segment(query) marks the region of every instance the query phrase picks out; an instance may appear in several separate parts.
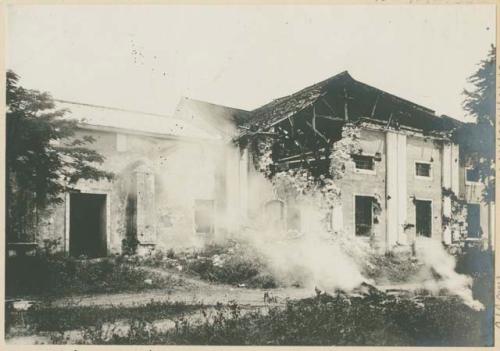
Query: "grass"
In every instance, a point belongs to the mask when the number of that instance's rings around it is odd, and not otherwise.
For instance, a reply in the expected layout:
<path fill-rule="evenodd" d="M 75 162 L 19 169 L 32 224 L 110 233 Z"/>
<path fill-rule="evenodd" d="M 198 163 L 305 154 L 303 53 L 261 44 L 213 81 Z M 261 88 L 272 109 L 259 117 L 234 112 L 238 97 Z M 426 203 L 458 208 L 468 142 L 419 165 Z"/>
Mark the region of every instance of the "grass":
<path fill-rule="evenodd" d="M 183 283 L 174 277 L 156 276 L 124 261 L 122 257 L 109 257 L 97 260 L 79 260 L 70 257 L 58 256 L 37 255 L 33 256 L 8 258 L 6 262 L 6 296 L 11 297 L 53 297 L 77 294 L 108 293 L 128 291 L 140 291 L 148 289 L 171 287 Z M 145 282 L 148 278 L 152 281 Z"/>
<path fill-rule="evenodd" d="M 174 328 L 167 330 L 159 330 L 143 319 L 133 319 L 129 321 L 131 327 L 126 335 L 107 334 L 98 328 L 87 328 L 81 343 L 104 344 L 145 344 L 240 345 L 349 345 L 396 346 L 400 345 L 417 346 L 479 346 L 492 345 L 492 326 L 485 328 L 485 314 L 471 309 L 455 298 L 422 297 L 418 299 L 394 297 L 375 290 L 370 295 L 359 297 L 345 295 L 341 293 L 334 295 L 319 295 L 314 298 L 288 302 L 285 307 L 271 307 L 267 312 L 257 311 L 242 314 L 239 305 L 232 304 L 219 309 L 214 317 L 206 317 L 202 322 L 194 323 L 184 318 L 178 319 Z"/>

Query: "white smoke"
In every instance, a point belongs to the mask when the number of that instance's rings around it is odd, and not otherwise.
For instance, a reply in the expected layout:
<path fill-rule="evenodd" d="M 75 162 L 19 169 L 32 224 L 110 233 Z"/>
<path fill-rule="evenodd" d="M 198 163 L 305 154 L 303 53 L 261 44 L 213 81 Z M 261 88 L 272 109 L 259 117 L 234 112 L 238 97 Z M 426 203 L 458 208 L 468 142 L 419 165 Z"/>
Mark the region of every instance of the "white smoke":
<path fill-rule="evenodd" d="M 317 198 L 312 194 L 313 200 L 305 198 L 294 206 L 301 207 L 303 225 L 300 232 L 291 233 L 284 230 L 280 231 L 268 219 L 269 213 L 260 211 L 251 219 L 249 225 L 254 229 L 239 233 L 256 251 L 264 257 L 275 277 L 285 283 L 297 283 L 305 287 L 315 287 L 328 292 L 339 290 L 350 292 L 357 288 L 363 283 L 376 284 L 364 274 L 372 256 L 381 254 L 371 247 L 368 241 L 343 233 L 333 233 L 325 228 L 320 207 L 314 205 Z M 406 284 L 401 284 L 401 288 L 413 286 L 433 294 L 440 294 L 444 292 L 449 295 L 455 295 L 461 298 L 465 304 L 476 310 L 482 309 L 483 305 L 472 297 L 472 278 L 455 271 L 456 262 L 454 257 L 449 254 L 438 240 L 418 237 L 415 244 L 416 260 L 421 269 L 408 279 Z M 267 193 L 273 186 L 263 177 L 259 176 L 254 179 L 252 184 L 256 202 L 249 207 L 262 208 L 263 200 L 273 198 L 274 194 Z M 410 246 L 405 254 L 409 257 Z"/>
<path fill-rule="evenodd" d="M 260 173 L 251 171 L 248 180 L 248 218 L 242 218 L 237 210 L 237 202 L 227 202 L 228 211 L 220 214 L 216 221 L 220 227 L 237 224 L 234 228 L 247 227 L 232 234 L 241 240 L 249 243 L 254 251 L 265 259 L 274 277 L 285 284 L 299 284 L 304 287 L 317 288 L 331 293 L 338 289 L 349 293 L 364 283 L 376 284 L 364 273 L 371 257 L 380 254 L 373 249 L 367 241 L 346 233 L 333 233 L 325 228 L 324 211 L 318 202 L 321 197 L 314 193 L 302 198 L 293 205 L 300 209 L 302 226 L 298 231 L 287 231 L 283 228 L 277 228 L 276 223 L 266 211 L 264 203 L 277 197 L 272 183 Z M 165 197 L 169 199 L 165 213 L 172 213 L 172 203 L 181 206 L 192 206 L 193 198 L 200 197 L 211 198 L 215 192 L 215 198 L 224 198 L 238 191 L 238 184 L 233 185 L 229 183 L 223 188 L 217 188 L 215 181 L 207 176 L 214 173 L 210 168 L 220 164 L 224 153 L 229 155 L 236 150 L 219 150 L 208 147 L 203 148 L 203 155 L 193 157 L 199 153 L 200 147 L 187 145 L 183 147 L 177 147 L 176 152 L 167 155 L 167 162 L 184 165 L 179 173 L 172 171 L 157 175 L 161 183 L 176 184 L 186 184 L 169 190 Z M 482 308 L 481 304 L 473 298 L 471 290 L 472 278 L 455 272 L 455 258 L 449 255 L 438 240 L 419 238 L 416 243 L 416 258 L 423 267 L 420 273 L 410 278 L 409 282 L 436 295 L 443 291 L 460 297 L 468 305 L 476 309 Z M 187 238 L 191 237 L 178 230 L 174 223 L 171 237 L 165 235 L 168 246 L 175 242 L 180 246 L 194 245 Z M 225 174 L 228 182 L 235 182 L 238 174 Z M 192 231 L 192 223 L 186 220 L 186 227 Z M 203 181 L 200 181 L 200 174 L 207 174 Z M 216 193 L 220 189 L 224 189 L 224 194 Z M 184 189 L 191 189 L 188 193 Z"/>
<path fill-rule="evenodd" d="M 471 287 L 473 282 L 471 277 L 463 274 L 460 274 L 455 271 L 456 263 L 455 258 L 446 251 L 441 243 L 433 239 L 420 237 L 416 241 L 416 255 L 419 261 L 423 262 L 425 266 L 431 271 L 431 277 L 428 277 L 420 282 L 424 289 L 438 294 L 441 290 L 445 290 L 450 294 L 459 296 L 468 306 L 476 310 L 481 310 L 485 308 L 481 303 L 473 298 Z"/>

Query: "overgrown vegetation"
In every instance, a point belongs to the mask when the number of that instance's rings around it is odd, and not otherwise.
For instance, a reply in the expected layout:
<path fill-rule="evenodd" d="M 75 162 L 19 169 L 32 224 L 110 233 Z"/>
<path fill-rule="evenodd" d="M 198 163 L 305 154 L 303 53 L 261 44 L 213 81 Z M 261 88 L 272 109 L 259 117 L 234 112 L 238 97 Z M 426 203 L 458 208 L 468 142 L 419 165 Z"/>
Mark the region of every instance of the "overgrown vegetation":
<path fill-rule="evenodd" d="M 113 256 L 102 259 L 91 260 L 85 259 L 81 260 L 71 257 L 66 257 L 62 255 L 50 255 L 38 254 L 34 256 L 23 256 L 7 258 L 6 273 L 6 296 L 10 297 L 29 296 L 60 296 L 76 294 L 105 293 L 128 291 L 138 291 L 148 289 L 171 287 L 182 283 L 178 278 L 161 276 L 155 276 L 126 262 L 122 256 Z M 151 282 L 146 282 L 147 278 Z"/>
<path fill-rule="evenodd" d="M 243 313 L 237 304 L 231 304 L 225 307 L 220 306 L 214 316 L 207 314 L 202 322 L 194 322 L 182 317 L 176 321 L 174 329 L 160 330 L 141 318 L 129 321 L 131 328 L 124 336 L 114 333 L 106 333 L 98 327 L 87 329 L 81 342 L 96 344 L 182 344 L 209 345 L 370 345 L 460 346 L 471 345 L 482 346 L 491 345 L 493 331 L 485 328 L 486 322 L 484 313 L 472 310 L 454 298 L 423 297 L 419 298 L 404 298 L 387 295 L 375 289 L 371 289 L 369 294 L 362 296 L 349 296 L 339 293 L 333 296 L 322 294 L 315 297 L 298 301 L 288 301 L 285 307 L 270 307 L 266 312 L 258 311 Z"/>

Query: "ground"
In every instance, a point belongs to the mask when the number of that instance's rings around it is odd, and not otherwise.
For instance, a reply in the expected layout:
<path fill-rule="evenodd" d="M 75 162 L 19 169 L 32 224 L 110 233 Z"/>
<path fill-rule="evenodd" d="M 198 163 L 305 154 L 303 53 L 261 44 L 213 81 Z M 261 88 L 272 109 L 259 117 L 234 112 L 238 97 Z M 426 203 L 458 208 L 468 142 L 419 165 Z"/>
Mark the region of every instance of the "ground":
<path fill-rule="evenodd" d="M 177 312 L 164 319 L 157 320 L 158 325 L 165 327 L 171 327 L 177 317 L 186 315 L 192 319 L 199 319 L 201 309 L 210 309 L 219 304 L 237 303 L 241 308 L 249 310 L 269 306 L 284 304 L 287 299 L 299 299 L 314 296 L 314 291 L 302 288 L 277 288 L 273 289 L 241 288 L 234 285 L 212 283 L 204 281 L 190 274 L 180 272 L 175 269 L 143 267 L 140 268 L 157 277 L 163 276 L 165 280 L 183 282 L 167 288 L 155 288 L 142 291 L 92 294 L 65 296 L 47 299 L 29 299 L 34 304 L 46 304 L 45 311 L 48 315 L 57 311 L 74 311 L 75 307 L 82 308 L 86 307 L 95 312 L 117 308 L 124 309 L 143 307 L 153 303 L 159 306 L 182 306 Z M 36 331 L 37 327 L 16 323 L 7 335 L 8 343 L 50 343 L 51 332 L 42 330 Z M 73 340 L 77 340 L 80 335 L 76 329 L 64 331 Z"/>
<path fill-rule="evenodd" d="M 42 272 L 65 289 L 54 290 L 53 285 L 40 285 L 33 276 L 35 285 L 17 281 L 7 265 L 8 298 L 6 321 L 6 338 L 8 343 L 89 343 L 98 344 L 113 343 L 136 344 L 255 344 L 376 345 L 486 345 L 492 337 L 488 334 L 490 310 L 474 311 L 457 298 L 447 295 L 431 296 L 419 290 L 417 285 L 404 284 L 371 286 L 366 284 L 347 295 L 339 291 L 330 294 L 311 288 L 289 286 L 260 288 L 250 288 L 247 283 L 256 281 L 254 276 L 261 274 L 254 269 L 259 265 L 244 258 L 237 260 L 227 260 L 225 269 L 206 263 L 208 253 L 220 260 L 219 248 L 210 248 L 204 253 L 182 257 L 171 254 L 141 259 L 136 257 L 120 256 L 98 260 L 76 260 L 68 258 L 36 258 L 39 270 L 35 274 Z M 232 281 L 238 277 L 246 277 L 239 283 L 226 284 L 219 280 Z M 50 269 L 40 269 L 44 262 L 49 262 Z M 270 280 L 264 279 L 261 284 L 268 286 Z M 81 294 L 82 281 L 87 292 Z"/>

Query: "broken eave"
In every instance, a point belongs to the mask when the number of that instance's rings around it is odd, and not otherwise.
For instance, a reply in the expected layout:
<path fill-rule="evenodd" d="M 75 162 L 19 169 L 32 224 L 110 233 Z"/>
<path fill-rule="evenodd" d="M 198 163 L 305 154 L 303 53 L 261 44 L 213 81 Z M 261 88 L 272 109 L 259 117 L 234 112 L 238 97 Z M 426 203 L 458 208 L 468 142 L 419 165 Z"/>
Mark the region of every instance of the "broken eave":
<path fill-rule="evenodd" d="M 354 79 L 346 71 L 328 79 L 305 88 L 288 96 L 277 99 L 251 112 L 251 116 L 243 127 L 239 137 L 244 137 L 251 134 L 258 134 L 264 132 L 286 120 L 291 120 L 304 117 L 306 111 L 316 108 L 322 109 L 322 111 L 317 111 L 314 117 L 315 121 L 320 120 L 329 120 L 335 122 L 355 122 L 359 119 L 368 117 L 374 120 L 380 120 L 382 124 L 392 125 L 391 123 L 407 130 L 414 128 L 428 134 L 437 133 L 442 133 L 461 123 L 448 116 L 438 116 L 433 110 L 361 82 Z M 318 131 L 314 122 L 309 121 L 314 132 Z M 319 129 L 320 134 L 316 133 L 319 138 L 326 134 Z"/>

